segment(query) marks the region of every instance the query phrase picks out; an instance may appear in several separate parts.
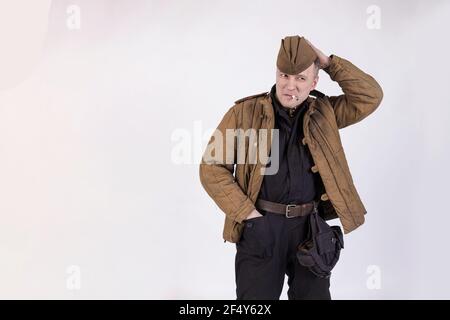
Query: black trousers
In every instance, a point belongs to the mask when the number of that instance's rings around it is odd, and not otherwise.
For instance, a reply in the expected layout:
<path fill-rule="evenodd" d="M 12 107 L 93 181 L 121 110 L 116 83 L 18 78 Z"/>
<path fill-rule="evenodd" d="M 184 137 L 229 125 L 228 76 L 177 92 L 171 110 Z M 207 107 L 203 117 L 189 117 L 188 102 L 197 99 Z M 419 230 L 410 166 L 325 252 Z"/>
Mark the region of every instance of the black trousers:
<path fill-rule="evenodd" d="M 305 240 L 307 229 L 307 217 L 288 218 L 279 214 L 267 213 L 263 216 L 247 220 L 240 240 L 236 245 L 237 250 L 235 260 L 236 292 L 238 300 L 250 300 L 254 299 L 279 300 L 282 290 L 286 273 L 288 277 L 288 300 L 311 299 L 331 299 L 329 288 L 330 284 L 329 279 L 320 278 L 298 263 L 296 256 L 296 246 Z"/>

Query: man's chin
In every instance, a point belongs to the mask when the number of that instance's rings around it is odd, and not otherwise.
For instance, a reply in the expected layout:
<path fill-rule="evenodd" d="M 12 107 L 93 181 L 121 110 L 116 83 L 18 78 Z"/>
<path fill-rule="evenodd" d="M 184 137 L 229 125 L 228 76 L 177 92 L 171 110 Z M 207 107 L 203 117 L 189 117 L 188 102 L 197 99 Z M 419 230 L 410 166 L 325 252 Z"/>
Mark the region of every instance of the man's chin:
<path fill-rule="evenodd" d="M 292 104 L 294 104 L 292 99 L 287 98 L 283 96 L 283 97 L 280 102 L 283 107 L 290 107 L 294 105 Z"/>
<path fill-rule="evenodd" d="M 294 101 L 290 100 L 292 101 L 282 101 L 281 104 L 283 107 L 289 108 L 292 108 L 301 104 L 301 101 Z"/>

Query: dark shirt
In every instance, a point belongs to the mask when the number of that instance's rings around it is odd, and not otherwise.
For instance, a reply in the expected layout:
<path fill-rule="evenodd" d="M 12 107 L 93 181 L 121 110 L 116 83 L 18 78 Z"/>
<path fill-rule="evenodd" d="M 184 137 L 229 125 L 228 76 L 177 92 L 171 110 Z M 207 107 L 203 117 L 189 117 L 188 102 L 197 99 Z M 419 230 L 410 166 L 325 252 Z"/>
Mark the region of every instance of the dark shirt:
<path fill-rule="evenodd" d="M 258 198 L 274 202 L 285 204 L 299 204 L 312 201 L 317 198 L 317 192 L 320 181 L 320 177 L 318 173 L 314 173 L 310 170 L 314 163 L 308 147 L 302 143 L 303 133 L 303 121 L 304 115 L 308 107 L 308 102 L 305 100 L 301 105 L 297 106 L 292 115 L 289 115 L 289 108 L 283 107 L 278 100 L 275 93 L 275 85 L 271 89 L 271 93 L 275 116 L 275 129 L 279 129 L 279 169 L 277 173 L 273 175 L 265 175 L 263 179 L 262 186 Z"/>

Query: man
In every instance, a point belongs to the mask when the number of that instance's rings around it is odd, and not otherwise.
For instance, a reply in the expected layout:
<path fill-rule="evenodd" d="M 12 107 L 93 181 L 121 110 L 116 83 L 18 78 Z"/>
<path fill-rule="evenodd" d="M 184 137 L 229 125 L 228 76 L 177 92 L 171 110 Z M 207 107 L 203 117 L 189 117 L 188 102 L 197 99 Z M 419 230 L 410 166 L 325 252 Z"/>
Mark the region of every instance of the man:
<path fill-rule="evenodd" d="M 327 56 L 303 37 L 291 36 L 282 40 L 277 60 L 276 83 L 269 92 L 240 99 L 226 113 L 210 141 L 200 164 L 200 180 L 206 191 L 226 215 L 223 236 L 225 240 L 236 244 L 237 251 L 235 263 L 237 299 L 279 299 L 286 274 L 288 275 L 288 299 L 331 299 L 329 288 L 329 279 L 318 277 L 298 262 L 296 256 L 297 246 L 306 239 L 308 228 L 308 215 L 315 211 L 325 220 L 339 218 L 346 234 L 364 223 L 365 208 L 354 186 L 341 142 L 338 130 L 363 120 L 380 105 L 383 95 L 382 89 L 375 80 L 348 61 L 335 55 Z M 315 90 L 319 79 L 318 70 L 323 69 L 342 89 L 344 94 L 337 96 L 327 96 Z M 252 161 L 256 149 L 262 150 L 266 141 L 268 146 L 265 156 L 270 156 L 270 161 L 264 161 L 260 151 L 258 161 Z M 257 142 L 252 139 L 242 132 L 256 132 Z M 264 129 L 272 131 L 267 140 Z M 230 136 L 229 130 L 239 133 Z"/>

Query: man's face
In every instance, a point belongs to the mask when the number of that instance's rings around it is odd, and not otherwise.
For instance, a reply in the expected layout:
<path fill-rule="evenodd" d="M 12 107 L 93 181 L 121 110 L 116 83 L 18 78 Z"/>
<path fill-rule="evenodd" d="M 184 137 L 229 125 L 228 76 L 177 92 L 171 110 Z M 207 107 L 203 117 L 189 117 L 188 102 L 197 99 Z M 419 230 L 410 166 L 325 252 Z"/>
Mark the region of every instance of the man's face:
<path fill-rule="evenodd" d="M 292 75 L 286 74 L 282 72 L 277 68 L 276 77 L 276 95 L 281 104 L 285 107 L 291 108 L 296 106 L 302 103 L 308 96 L 310 92 L 316 87 L 318 80 L 317 70 L 315 64 L 310 65 L 307 69 L 296 75 Z"/>

